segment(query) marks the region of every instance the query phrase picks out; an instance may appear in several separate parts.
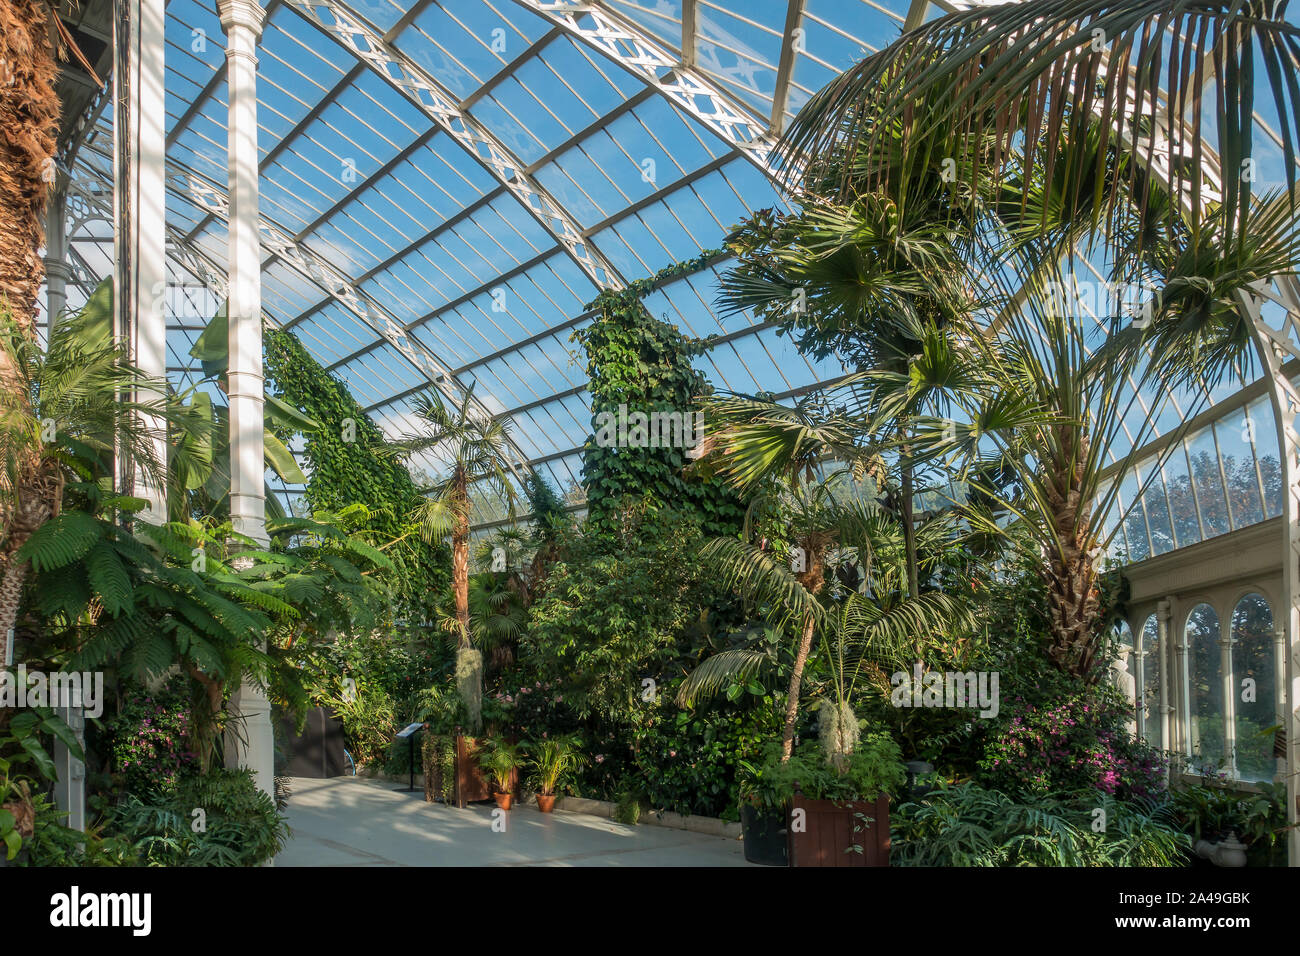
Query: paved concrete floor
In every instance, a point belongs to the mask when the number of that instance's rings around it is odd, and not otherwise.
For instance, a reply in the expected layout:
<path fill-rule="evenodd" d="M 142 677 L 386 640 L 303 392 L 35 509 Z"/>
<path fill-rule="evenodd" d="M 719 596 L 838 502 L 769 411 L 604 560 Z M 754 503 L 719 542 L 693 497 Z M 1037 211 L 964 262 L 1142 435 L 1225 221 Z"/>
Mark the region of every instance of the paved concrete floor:
<path fill-rule="evenodd" d="M 506 832 L 493 831 L 492 805 L 478 804 L 462 810 L 424 802 L 422 794 L 397 793 L 393 782 L 351 777 L 325 779 L 293 778 L 287 818 L 294 835 L 276 861 L 277 866 L 488 866 L 498 865 L 746 867 L 740 841 L 656 826 L 625 826 L 606 819 L 561 811 L 544 816 L 533 806 L 516 806 L 506 817 Z"/>

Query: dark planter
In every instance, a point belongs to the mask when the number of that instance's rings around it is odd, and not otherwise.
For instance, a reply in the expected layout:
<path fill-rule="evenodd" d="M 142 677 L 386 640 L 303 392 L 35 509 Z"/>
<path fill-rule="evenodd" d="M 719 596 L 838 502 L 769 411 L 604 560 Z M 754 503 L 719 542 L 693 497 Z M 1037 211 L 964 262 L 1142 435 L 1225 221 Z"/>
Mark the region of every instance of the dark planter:
<path fill-rule="evenodd" d="M 479 748 L 477 739 L 463 736 L 456 736 L 456 776 L 455 799 L 457 807 L 464 808 L 467 803 L 491 800 L 493 796 L 487 778 L 479 767 L 477 756 Z"/>
<path fill-rule="evenodd" d="M 745 860 L 749 862 L 764 865 L 784 867 L 788 865 L 787 837 L 785 832 L 786 814 L 784 808 L 760 808 L 747 803 L 741 803 L 741 820 Z"/>
<path fill-rule="evenodd" d="M 788 838 L 789 865 L 793 867 L 860 866 L 888 867 L 890 852 L 889 797 L 883 794 L 872 804 L 864 801 L 844 802 L 810 799 L 797 792 L 792 802 Z"/>

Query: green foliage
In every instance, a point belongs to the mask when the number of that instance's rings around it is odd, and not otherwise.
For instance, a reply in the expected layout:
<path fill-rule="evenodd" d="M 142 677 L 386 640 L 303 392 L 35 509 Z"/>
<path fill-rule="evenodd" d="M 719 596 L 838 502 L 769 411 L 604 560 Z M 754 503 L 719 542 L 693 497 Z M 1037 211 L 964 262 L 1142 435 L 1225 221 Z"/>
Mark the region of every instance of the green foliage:
<path fill-rule="evenodd" d="M 107 829 L 132 841 L 146 866 L 259 866 L 281 851 L 289 835 L 286 822 L 270 796 L 256 787 L 250 770 L 216 770 L 204 776 L 187 779 L 171 795 L 148 801 L 130 793 L 113 813 Z"/>
<path fill-rule="evenodd" d="M 131 363 L 126 348 L 112 337 L 112 283 L 105 278 L 81 311 L 65 313 L 54 322 L 47 349 L 16 325 L 6 309 L 0 306 L 0 351 L 6 355 L 16 383 L 30 403 L 27 407 L 7 399 L 0 405 L 0 468 L 6 488 L 16 488 L 29 456 L 34 456 L 48 472 L 86 481 L 109 479 L 115 453 L 130 460 L 137 476 L 157 482 L 166 465 L 158 459 L 153 433 L 143 422 L 168 418 L 164 382 L 151 378 Z M 8 520 L 0 528 L 0 545 L 11 530 Z M 64 543 L 75 550 L 75 539 Z"/>
<path fill-rule="evenodd" d="M 551 795 L 569 785 L 574 775 L 585 759 L 581 749 L 581 740 L 574 735 L 557 735 L 536 740 L 528 744 L 526 749 L 530 756 L 529 761 L 534 771 L 530 781 L 540 794 Z"/>
<path fill-rule="evenodd" d="M 455 794 L 456 760 L 455 737 L 426 731 L 423 737 L 421 754 L 425 784 L 426 800 L 440 799 L 445 805 L 451 803 Z"/>
<path fill-rule="evenodd" d="M 980 764 L 982 782 L 1010 794 L 1042 794 L 1064 790 L 1084 790 L 1090 787 L 1116 795 L 1155 796 L 1164 790 L 1165 762 L 1161 754 L 1127 732 L 1133 706 L 1109 688 L 1083 688 L 1044 704 L 1029 704 L 1019 697 L 1004 698 L 1000 714 L 993 722 Z"/>
<path fill-rule="evenodd" d="M 897 805 L 891 814 L 893 866 L 1183 866 L 1191 846 L 1191 839 L 1177 829 L 1170 805 L 1143 800 L 1121 801 L 1102 793 L 1046 795 L 1022 800 L 970 783 L 932 793 L 922 801 Z"/>
<path fill-rule="evenodd" d="M 359 673 L 354 677 L 339 677 L 327 678 L 315 684 L 312 696 L 319 703 L 331 708 L 342 723 L 349 751 L 359 769 L 375 770 L 384 766 L 395 734 L 399 728 L 392 698 L 383 686 L 363 673 Z"/>
<path fill-rule="evenodd" d="M 1186 786 L 1171 790 L 1170 795 L 1173 811 L 1178 823 L 1194 839 L 1221 840 L 1232 831 L 1247 847 L 1248 861 L 1254 865 L 1285 865 L 1285 844 L 1289 829 L 1286 816 L 1286 783 L 1263 783 L 1254 785 L 1254 792 L 1207 784 Z"/>
<path fill-rule="evenodd" d="M 631 730 L 631 756 L 627 766 L 628 779 L 634 780 L 652 808 L 684 814 L 699 814 L 737 819 L 744 763 L 760 760 L 769 742 L 780 733 L 782 718 L 777 694 L 766 692 L 757 693 L 741 688 L 745 698 L 738 703 L 720 702 L 690 710 L 678 709 L 668 704 L 648 712 L 644 721 Z"/>
<path fill-rule="evenodd" d="M 640 508 L 628 514 L 620 527 L 592 527 L 561 535 L 558 560 L 550 570 L 545 592 L 531 607 L 531 626 L 520 642 L 520 658 L 539 680 L 554 684 L 579 716 L 595 714 L 621 721 L 638 708 L 645 678 L 667 686 L 669 663 L 677 657 L 679 642 L 709 603 L 710 589 L 697 563 L 692 560 L 702 541 L 698 525 L 681 513 Z"/>
<path fill-rule="evenodd" d="M 199 360 L 203 376 L 182 393 L 169 395 L 169 443 L 172 449 L 169 464 L 169 516 L 174 520 L 228 517 L 231 486 L 231 453 L 228 403 L 213 403 L 210 391 L 228 392 L 229 328 L 226 303 L 222 305 L 196 340 L 189 354 Z M 320 427 L 316 421 L 269 394 L 264 399 L 263 449 L 266 468 L 288 485 L 300 485 L 307 480 L 282 436 L 293 432 L 312 433 Z M 268 484 L 266 498 L 267 515 L 274 518 L 285 517 L 279 498 Z"/>
<path fill-rule="evenodd" d="M 618 794 L 612 816 L 615 822 L 627 825 L 636 825 L 640 818 L 642 810 L 640 794 L 631 790 L 626 790 Z"/>
<path fill-rule="evenodd" d="M 47 748 L 47 740 L 56 738 L 67 746 L 70 753 L 84 760 L 83 751 L 70 727 L 49 708 L 32 708 L 17 713 L 7 710 L 0 711 L 0 730 L 0 841 L 7 860 L 14 860 L 23 846 L 24 838 L 34 838 L 33 825 L 42 821 L 38 819 L 43 805 L 42 791 L 46 782 L 56 780 L 56 768 Z"/>
<path fill-rule="evenodd" d="M 675 325 L 652 317 L 641 301 L 657 282 L 701 269 L 714 253 L 706 252 L 696 259 L 669 267 L 653 277 L 620 290 L 604 290 L 588 307 L 600 311 L 595 320 L 571 335 L 584 348 L 594 431 L 602 415 L 618 416 L 619 406 L 625 404 L 628 414 L 662 412 L 683 414 L 691 422 L 701 399 L 712 391 L 704 376 L 693 367 L 692 359 L 707 349 L 707 342 L 686 339 Z M 616 520 L 627 502 L 647 498 L 695 513 L 707 531 L 716 534 L 735 533 L 744 512 L 736 497 L 716 480 L 682 474 L 688 460 L 684 447 L 600 447 L 595 433 L 584 443 L 583 478 L 591 520 L 598 524 Z"/>
<path fill-rule="evenodd" d="M 781 762 L 779 745 L 769 747 L 762 770 L 751 781 L 751 787 L 761 779 L 764 793 L 756 802 L 774 805 L 786 804 L 798 790 L 811 799 L 872 802 L 882 793 L 888 794 L 899 790 L 907 779 L 898 745 L 888 733 L 872 732 L 863 735 L 848 758 L 835 767 L 817 741 L 809 741 L 796 748 L 788 761 Z"/>
<path fill-rule="evenodd" d="M 101 866 L 134 866 L 139 864 L 139 856 L 131 841 L 119 834 L 107 836 L 102 834 L 102 827 L 89 827 L 85 832 L 65 826 L 66 813 L 60 809 L 44 794 L 35 794 L 32 799 L 35 812 L 34 832 L 24 845 L 22 855 L 14 862 L 19 865 L 36 867 Z"/>
<path fill-rule="evenodd" d="M 477 756 L 478 765 L 500 793 L 511 793 L 514 773 L 524 764 L 524 754 L 521 746 L 496 737 L 481 748 Z"/>
<path fill-rule="evenodd" d="M 392 454 L 390 444 L 344 385 L 314 360 L 291 331 L 264 329 L 265 372 L 278 400 L 320 425 L 305 435 L 304 455 L 311 468 L 304 495 L 309 510 L 336 511 L 361 502 L 370 510 L 370 518 L 359 532 L 385 550 L 394 565 L 392 573 L 397 617 L 418 624 L 435 619 L 432 606 L 449 581 L 445 548 L 414 533 L 410 521 L 423 499 L 406 466 Z M 296 430 L 292 427 L 277 427 L 277 435 L 287 441 Z"/>
<path fill-rule="evenodd" d="M 188 682 L 179 677 L 174 677 L 154 692 L 139 686 L 124 685 L 119 695 L 121 709 L 108 723 L 113 764 L 123 775 L 127 790 L 142 797 L 173 792 L 184 777 L 196 770 L 195 756 L 190 747 L 191 704 Z"/>

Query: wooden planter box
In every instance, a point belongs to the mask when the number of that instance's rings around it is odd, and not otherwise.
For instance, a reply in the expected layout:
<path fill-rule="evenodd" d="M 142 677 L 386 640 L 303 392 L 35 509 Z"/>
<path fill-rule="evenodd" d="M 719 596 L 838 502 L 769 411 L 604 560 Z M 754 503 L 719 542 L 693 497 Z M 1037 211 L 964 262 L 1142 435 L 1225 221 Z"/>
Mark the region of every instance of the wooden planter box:
<path fill-rule="evenodd" d="M 791 805 L 791 814 L 787 831 L 789 865 L 793 867 L 859 866 L 888 867 L 890 850 L 889 797 L 883 794 L 873 803 L 858 801 L 849 803 L 810 799 L 796 793 Z M 798 818 L 802 810 L 802 824 Z"/>
<path fill-rule="evenodd" d="M 451 790 L 451 804 L 463 809 L 470 802 L 488 801 L 492 799 L 490 783 L 477 764 L 477 739 L 458 735 L 454 739 L 454 780 Z M 425 798 L 429 803 L 438 800 L 443 790 L 443 767 L 434 765 L 434 761 L 425 761 Z M 518 773 L 516 772 L 512 781 L 512 792 L 518 793 Z"/>

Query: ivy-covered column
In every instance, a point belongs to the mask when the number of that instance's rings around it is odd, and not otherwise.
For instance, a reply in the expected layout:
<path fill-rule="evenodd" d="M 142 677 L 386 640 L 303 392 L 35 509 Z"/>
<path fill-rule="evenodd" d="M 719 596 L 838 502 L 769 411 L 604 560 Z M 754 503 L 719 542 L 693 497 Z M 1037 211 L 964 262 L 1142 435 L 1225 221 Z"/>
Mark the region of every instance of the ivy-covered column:
<path fill-rule="evenodd" d="M 260 281 L 259 199 L 257 133 L 256 45 L 261 34 L 266 12 L 255 0 L 219 0 L 218 9 L 227 38 L 228 130 L 228 217 L 229 417 L 231 456 L 231 515 L 234 532 L 265 543 L 264 422 Z M 269 705 L 264 690 L 246 677 L 231 702 L 232 714 L 243 724 L 226 738 L 227 764 L 253 769 L 258 788 L 274 795 L 273 735 Z"/>

